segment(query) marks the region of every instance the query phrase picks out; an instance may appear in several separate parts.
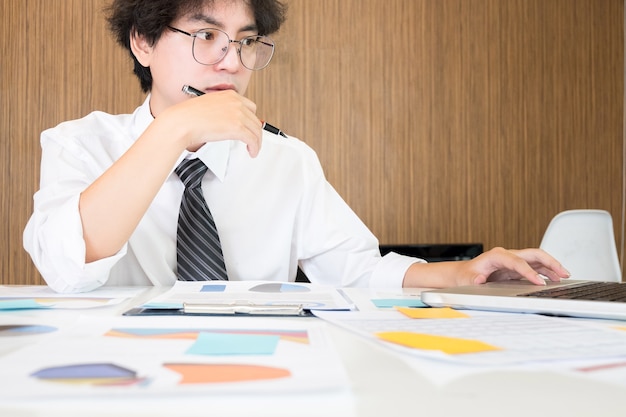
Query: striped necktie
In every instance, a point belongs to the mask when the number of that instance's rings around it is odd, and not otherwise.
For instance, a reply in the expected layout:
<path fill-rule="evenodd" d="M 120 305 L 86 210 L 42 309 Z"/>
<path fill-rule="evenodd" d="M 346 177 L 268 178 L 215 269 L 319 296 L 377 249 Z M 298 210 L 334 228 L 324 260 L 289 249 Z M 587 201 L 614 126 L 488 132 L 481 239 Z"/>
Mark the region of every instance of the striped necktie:
<path fill-rule="evenodd" d="M 228 279 L 218 234 L 212 215 L 204 198 L 201 186 L 202 179 L 208 168 L 200 159 L 186 159 L 174 170 L 185 186 L 179 212 L 177 236 L 177 274 L 179 280 L 188 281 L 223 280 Z"/>

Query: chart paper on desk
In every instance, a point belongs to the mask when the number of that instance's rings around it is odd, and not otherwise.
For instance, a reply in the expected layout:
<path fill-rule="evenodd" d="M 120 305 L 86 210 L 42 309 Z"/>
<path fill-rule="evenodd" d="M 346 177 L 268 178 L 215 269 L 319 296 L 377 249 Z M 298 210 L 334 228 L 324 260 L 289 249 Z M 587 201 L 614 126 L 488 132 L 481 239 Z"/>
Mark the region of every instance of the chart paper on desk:
<path fill-rule="evenodd" d="M 340 392 L 348 386 L 346 374 L 322 322 L 300 321 L 296 323 L 265 319 L 220 317 L 126 317 L 106 318 L 84 317 L 61 337 L 48 339 L 43 343 L 34 344 L 0 358 L 0 399 L 40 398 L 44 399 L 86 396 L 128 395 L 135 396 L 160 394 L 167 395 L 187 393 L 218 394 L 246 394 L 250 395 L 283 393 Z"/>
<path fill-rule="evenodd" d="M 302 283 L 269 282 L 265 281 L 213 281 L 193 282 L 177 281 L 175 285 L 167 292 L 155 298 L 142 306 L 148 308 L 182 308 L 183 303 L 200 303 L 223 304 L 246 303 L 262 306 L 267 305 L 290 305 L 301 304 L 306 310 L 351 310 L 354 306 L 339 293 L 335 288 Z"/>
<path fill-rule="evenodd" d="M 104 307 L 118 304 L 125 300 L 136 296 L 145 289 L 141 288 L 122 287 L 114 288 L 100 288 L 87 293 L 64 294 L 58 293 L 46 286 L 0 286 L 0 312 L 4 311 L 25 310 L 50 309 L 80 309 Z"/>
<path fill-rule="evenodd" d="M 591 322 L 529 314 L 500 313 L 476 311 L 463 311 L 469 318 L 437 319 L 412 319 L 395 310 L 375 312 L 315 312 L 317 316 L 405 354 L 470 365 L 495 366 L 546 362 L 551 361 L 598 360 L 609 358 L 626 358 L 626 331 L 593 325 Z"/>

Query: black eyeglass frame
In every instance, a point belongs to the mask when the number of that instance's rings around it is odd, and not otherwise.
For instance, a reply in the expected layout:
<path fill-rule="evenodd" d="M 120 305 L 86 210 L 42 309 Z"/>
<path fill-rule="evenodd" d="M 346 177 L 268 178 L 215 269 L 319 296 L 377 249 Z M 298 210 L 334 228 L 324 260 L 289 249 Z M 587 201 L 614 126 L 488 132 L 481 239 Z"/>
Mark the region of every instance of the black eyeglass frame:
<path fill-rule="evenodd" d="M 174 32 L 180 33 L 193 38 L 192 45 L 192 55 L 195 61 L 202 65 L 214 65 L 222 61 L 227 54 L 231 43 L 236 43 L 240 45 L 236 48 L 241 64 L 246 68 L 253 71 L 257 71 L 263 69 L 269 65 L 273 56 L 275 49 L 275 45 L 273 40 L 267 36 L 261 35 L 255 35 L 247 36 L 239 40 L 232 40 L 225 31 L 215 28 L 209 28 L 201 29 L 195 32 L 191 33 L 168 25 L 167 27 Z M 225 35 L 229 45 L 225 49 L 224 47 L 222 56 L 214 62 L 210 63 L 205 63 L 198 60 L 195 53 L 195 41 L 198 37 L 200 33 L 206 33 L 206 31 L 216 31 Z M 247 40 L 252 40 L 263 44 L 272 48 L 266 63 L 262 66 L 257 68 L 251 68 L 245 64 L 241 55 L 241 49 Z"/>

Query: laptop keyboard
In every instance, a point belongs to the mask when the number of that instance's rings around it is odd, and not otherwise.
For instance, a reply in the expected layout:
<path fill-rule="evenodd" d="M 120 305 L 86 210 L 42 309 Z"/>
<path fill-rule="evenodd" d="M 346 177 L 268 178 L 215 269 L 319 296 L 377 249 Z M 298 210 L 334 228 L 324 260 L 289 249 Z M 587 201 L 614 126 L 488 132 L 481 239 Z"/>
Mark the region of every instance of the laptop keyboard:
<path fill-rule="evenodd" d="M 565 299 L 571 299 L 597 301 L 606 301 L 626 303 L 626 284 L 614 282 L 587 282 L 576 285 L 561 287 L 550 288 L 524 294 L 520 294 L 517 296 L 540 298 Z"/>

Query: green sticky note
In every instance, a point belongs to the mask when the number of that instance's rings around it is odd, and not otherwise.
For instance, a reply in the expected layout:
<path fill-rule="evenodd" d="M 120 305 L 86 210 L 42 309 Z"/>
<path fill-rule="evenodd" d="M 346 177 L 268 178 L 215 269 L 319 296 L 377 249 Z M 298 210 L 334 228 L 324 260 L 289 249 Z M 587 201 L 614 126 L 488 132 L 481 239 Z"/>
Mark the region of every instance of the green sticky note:
<path fill-rule="evenodd" d="M 44 309 L 48 307 L 39 303 L 33 299 L 2 299 L 0 302 L 0 311 L 5 310 L 31 309 Z"/>
<path fill-rule="evenodd" d="M 402 298 L 396 299 L 390 298 L 388 299 L 373 299 L 371 300 L 377 308 L 382 308 L 405 307 L 429 307 L 418 298 Z"/>
<path fill-rule="evenodd" d="M 274 353 L 280 339 L 279 335 L 268 335 L 238 334 L 233 331 L 233 333 L 225 332 L 201 332 L 193 345 L 187 350 L 186 354 L 207 355 L 270 355 Z"/>

